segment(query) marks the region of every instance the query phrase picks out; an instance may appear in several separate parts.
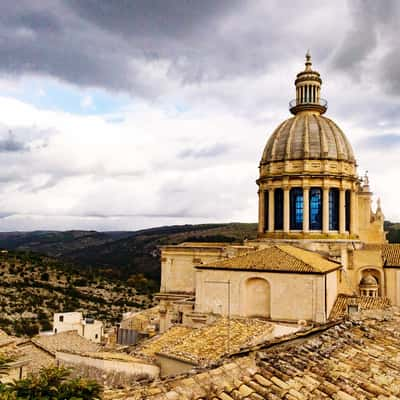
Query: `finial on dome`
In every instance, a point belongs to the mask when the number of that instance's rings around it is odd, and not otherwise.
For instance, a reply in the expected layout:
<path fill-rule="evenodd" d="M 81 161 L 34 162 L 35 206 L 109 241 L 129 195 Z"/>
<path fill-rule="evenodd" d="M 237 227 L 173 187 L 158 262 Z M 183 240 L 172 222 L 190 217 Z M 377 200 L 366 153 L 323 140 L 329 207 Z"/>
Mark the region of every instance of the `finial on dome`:
<path fill-rule="evenodd" d="M 311 71 L 311 67 L 312 63 L 311 58 L 310 50 L 308 49 L 305 56 L 306 57 L 306 61 L 305 63 L 306 67 L 306 71 Z"/>
<path fill-rule="evenodd" d="M 306 111 L 321 115 L 326 112 L 328 102 L 320 97 L 320 92 L 322 81 L 319 72 L 312 69 L 312 63 L 310 51 L 308 48 L 305 57 L 305 70 L 298 73 L 295 81 L 296 91 L 296 98 L 289 103 L 290 112 L 295 115 L 299 112 Z"/>

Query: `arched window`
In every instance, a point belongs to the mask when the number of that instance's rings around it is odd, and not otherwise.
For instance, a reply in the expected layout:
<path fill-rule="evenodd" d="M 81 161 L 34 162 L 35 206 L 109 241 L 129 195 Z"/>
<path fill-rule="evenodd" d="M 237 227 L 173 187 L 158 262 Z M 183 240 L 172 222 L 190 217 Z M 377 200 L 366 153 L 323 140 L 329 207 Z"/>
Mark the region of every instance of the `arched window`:
<path fill-rule="evenodd" d="M 292 188 L 290 191 L 290 230 L 301 230 L 303 223 L 303 188 Z"/>
<path fill-rule="evenodd" d="M 274 226 L 275 230 L 283 230 L 283 190 L 279 188 L 274 190 L 274 196 Z"/>
<path fill-rule="evenodd" d="M 350 190 L 346 190 L 345 195 L 345 230 L 349 232 L 350 230 L 350 224 L 351 206 L 351 192 Z"/>
<path fill-rule="evenodd" d="M 336 188 L 331 188 L 329 191 L 329 230 L 338 230 L 339 228 L 339 190 Z"/>
<path fill-rule="evenodd" d="M 311 188 L 310 191 L 309 217 L 310 217 L 309 225 L 311 230 L 322 230 L 322 188 Z"/>
<path fill-rule="evenodd" d="M 269 193 L 268 191 L 264 191 L 264 231 L 268 230 L 269 222 Z"/>

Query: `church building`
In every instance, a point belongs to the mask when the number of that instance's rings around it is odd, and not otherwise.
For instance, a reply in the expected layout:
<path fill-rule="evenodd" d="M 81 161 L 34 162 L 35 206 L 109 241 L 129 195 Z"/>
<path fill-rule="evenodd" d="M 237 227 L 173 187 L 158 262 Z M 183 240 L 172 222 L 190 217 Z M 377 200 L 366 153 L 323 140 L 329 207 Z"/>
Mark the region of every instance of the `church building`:
<path fill-rule="evenodd" d="M 326 117 L 327 103 L 321 96 L 322 81 L 319 73 L 312 68 L 311 56 L 307 54 L 304 70 L 297 74 L 295 82 L 295 99 L 288 104 L 293 116 L 280 123 L 267 141 L 259 166 L 258 193 L 259 203 L 258 238 L 239 245 L 224 243 L 186 243 L 162 248 L 162 275 L 160 292 L 157 296 L 160 301 L 160 330 L 164 331 L 174 324 L 197 326 L 210 322 L 218 316 L 259 317 L 274 321 L 289 322 L 307 321 L 322 324 L 329 320 L 333 309 L 339 300 L 347 307 L 363 307 L 383 299 L 400 306 L 400 245 L 387 243 L 383 226 L 384 219 L 379 200 L 376 210 L 372 210 L 372 194 L 367 176 L 360 178 L 357 172 L 357 163 L 351 144 L 336 122 Z"/>

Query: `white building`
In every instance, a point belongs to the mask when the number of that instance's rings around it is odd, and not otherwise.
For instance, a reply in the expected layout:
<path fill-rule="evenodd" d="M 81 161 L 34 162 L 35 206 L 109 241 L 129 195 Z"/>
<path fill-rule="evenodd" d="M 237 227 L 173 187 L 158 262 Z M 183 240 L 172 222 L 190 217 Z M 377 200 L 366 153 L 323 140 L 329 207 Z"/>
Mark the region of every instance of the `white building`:
<path fill-rule="evenodd" d="M 104 333 L 104 327 L 102 322 L 91 318 L 83 318 L 82 312 L 68 312 L 64 313 L 55 313 L 53 320 L 53 330 L 54 334 L 67 331 L 76 331 L 81 336 L 96 343 L 100 343 Z"/>

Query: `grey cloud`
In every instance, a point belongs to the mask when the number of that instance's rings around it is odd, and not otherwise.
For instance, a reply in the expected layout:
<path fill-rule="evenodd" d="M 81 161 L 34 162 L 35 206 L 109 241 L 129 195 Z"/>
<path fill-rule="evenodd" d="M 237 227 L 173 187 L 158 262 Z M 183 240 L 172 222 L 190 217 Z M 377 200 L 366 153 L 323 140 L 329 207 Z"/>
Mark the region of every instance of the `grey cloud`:
<path fill-rule="evenodd" d="M 15 136 L 12 132 L 9 132 L 6 138 L 2 139 L 0 137 L 0 152 L 15 152 L 28 151 L 29 148 L 28 148 L 26 144 L 17 140 Z"/>
<path fill-rule="evenodd" d="M 217 143 L 211 146 L 200 148 L 188 148 L 180 152 L 178 155 L 179 158 L 210 158 L 219 156 L 219 155 L 227 153 L 231 149 L 228 145 L 221 143 Z"/>
<path fill-rule="evenodd" d="M 350 27 L 341 44 L 335 52 L 332 61 L 333 67 L 351 73 L 353 78 L 363 78 L 368 73 L 368 82 L 381 83 L 388 93 L 400 95 L 400 44 L 398 40 L 400 13 L 400 2 L 396 0 L 387 0 L 383 3 L 372 0 L 355 0 L 348 2 L 350 10 Z"/>
<path fill-rule="evenodd" d="M 375 149 L 379 151 L 386 149 L 400 146 L 400 134 L 385 134 L 383 135 L 378 135 L 370 136 L 364 139 L 360 144 L 360 146 L 366 147 L 371 149 Z"/>
<path fill-rule="evenodd" d="M 111 2 L 106 0 L 70 1 L 44 0 L 39 3 L 25 1 L 18 5 L 6 2 L 0 6 L 0 56 L 1 60 L 0 73 L 11 75 L 35 74 L 55 77 L 80 86 L 92 86 L 121 91 L 126 91 L 138 96 L 151 97 L 159 95 L 171 80 L 185 85 L 212 80 L 224 80 L 233 76 L 251 76 L 265 71 L 278 60 L 288 59 L 288 54 L 293 55 L 293 49 L 286 49 L 282 44 L 296 38 L 296 46 L 304 51 L 305 47 L 301 42 L 302 34 L 291 32 L 291 22 L 298 21 L 298 9 L 294 7 L 279 7 L 281 2 L 272 0 L 262 5 L 238 0 L 201 0 L 143 0 Z M 319 52 L 324 53 L 329 46 L 322 34 L 317 38 Z M 164 64 L 159 78 L 153 78 L 147 71 L 156 69 L 160 62 Z M 320 3 L 316 1 L 308 1 L 310 5 Z M 20 30 L 29 34 L 19 35 Z"/>

